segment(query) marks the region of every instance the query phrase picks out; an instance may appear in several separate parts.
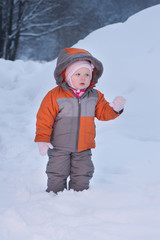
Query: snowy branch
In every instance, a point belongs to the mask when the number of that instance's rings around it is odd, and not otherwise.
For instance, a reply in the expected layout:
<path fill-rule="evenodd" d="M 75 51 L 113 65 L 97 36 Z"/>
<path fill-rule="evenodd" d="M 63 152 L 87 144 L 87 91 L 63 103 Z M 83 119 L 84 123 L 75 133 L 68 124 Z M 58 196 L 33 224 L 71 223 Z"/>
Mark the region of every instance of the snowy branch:
<path fill-rule="evenodd" d="M 65 24 L 61 25 L 60 25 L 51 29 L 50 30 L 39 33 L 34 33 L 30 32 L 29 34 L 29 32 L 27 33 L 23 32 L 25 33 L 20 33 L 20 36 L 27 36 L 34 37 L 38 37 L 52 33 L 62 28 L 69 26 L 74 26 L 78 25 L 78 23 L 72 22 L 68 23 Z"/>
<path fill-rule="evenodd" d="M 37 10 L 39 6 L 36 6 L 33 10 L 33 11 L 28 14 L 24 19 L 23 17 L 23 23 L 25 24 L 27 22 L 37 18 L 38 17 L 42 16 L 43 15 L 47 12 L 48 12 L 53 9 L 53 6 L 46 8 L 36 12 L 36 10 Z M 56 6 L 54 4 L 54 9 L 56 7 L 60 5 L 56 5 Z M 40 1 L 43 2 L 43 1 L 44 0 Z"/>

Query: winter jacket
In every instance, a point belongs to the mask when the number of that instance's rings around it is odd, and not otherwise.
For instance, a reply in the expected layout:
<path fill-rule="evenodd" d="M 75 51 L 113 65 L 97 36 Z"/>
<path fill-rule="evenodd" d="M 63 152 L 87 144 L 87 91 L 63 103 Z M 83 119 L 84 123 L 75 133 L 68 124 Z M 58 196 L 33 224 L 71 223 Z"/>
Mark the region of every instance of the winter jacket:
<path fill-rule="evenodd" d="M 115 112 L 113 109 L 105 99 L 103 94 L 99 91 L 93 88 L 97 82 L 103 71 L 103 67 L 101 62 L 95 58 L 88 52 L 82 49 L 72 48 L 66 48 L 61 51 L 59 56 L 57 60 L 57 64 L 54 73 L 55 78 L 58 86 L 50 91 L 48 93 L 44 98 L 37 114 L 36 133 L 35 142 L 51 142 L 53 146 L 59 149 L 66 150 L 72 152 L 79 152 L 91 148 L 95 148 L 95 125 L 94 121 L 95 117 L 100 120 L 105 121 L 114 119 L 121 114 Z M 74 62 L 79 60 L 87 60 L 93 63 L 95 67 L 92 80 L 90 85 L 83 95 L 78 99 L 76 95 L 70 90 L 67 84 L 64 80 L 65 73 L 65 69 L 67 65 Z"/>

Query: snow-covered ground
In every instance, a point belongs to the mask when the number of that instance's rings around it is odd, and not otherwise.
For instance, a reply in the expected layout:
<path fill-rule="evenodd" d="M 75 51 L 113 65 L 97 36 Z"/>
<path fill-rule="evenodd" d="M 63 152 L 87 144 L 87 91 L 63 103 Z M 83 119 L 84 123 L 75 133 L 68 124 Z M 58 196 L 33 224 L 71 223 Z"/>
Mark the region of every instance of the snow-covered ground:
<path fill-rule="evenodd" d="M 15 62 L 0 60 L 0 188 L 1 192 L 0 203 L 0 240 L 109 240 L 160 240 L 160 234 L 160 110 L 160 5 L 147 9 L 133 16 L 126 22 L 105 27 L 94 32 L 75 46 L 89 51 L 103 62 L 105 71 L 96 87 L 104 93 L 107 100 L 111 101 L 116 95 L 123 95 L 127 100 L 125 111 L 120 117 L 113 121 L 107 122 L 96 121 L 97 129 L 96 142 L 97 146 L 93 153 L 93 159 L 96 171 L 89 190 L 81 192 L 65 191 L 55 196 L 51 193 L 46 193 L 46 176 L 45 172 L 47 157 L 40 156 L 34 139 L 36 114 L 42 99 L 47 92 L 55 86 L 53 75 L 55 61 L 44 63 L 17 60 Z"/>

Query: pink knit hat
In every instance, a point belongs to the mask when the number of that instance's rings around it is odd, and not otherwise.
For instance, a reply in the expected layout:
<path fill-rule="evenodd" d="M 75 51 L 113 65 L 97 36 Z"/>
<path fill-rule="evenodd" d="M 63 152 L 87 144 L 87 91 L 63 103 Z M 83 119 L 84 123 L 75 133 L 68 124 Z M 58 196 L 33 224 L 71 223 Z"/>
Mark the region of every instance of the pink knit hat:
<path fill-rule="evenodd" d="M 74 73 L 75 72 L 79 69 L 84 67 L 89 69 L 90 73 L 90 81 L 92 78 L 92 72 L 94 68 L 93 64 L 88 61 L 84 60 L 82 61 L 78 61 L 73 63 L 66 68 L 65 75 L 65 80 L 69 85 L 70 86 L 74 88 L 73 83 L 72 85 L 71 77 Z"/>

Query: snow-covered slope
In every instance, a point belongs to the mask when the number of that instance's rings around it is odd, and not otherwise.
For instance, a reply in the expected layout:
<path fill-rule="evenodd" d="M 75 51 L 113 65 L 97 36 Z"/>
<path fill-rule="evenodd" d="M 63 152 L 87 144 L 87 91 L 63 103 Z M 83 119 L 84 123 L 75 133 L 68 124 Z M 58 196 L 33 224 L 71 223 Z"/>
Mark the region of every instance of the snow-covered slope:
<path fill-rule="evenodd" d="M 111 101 L 116 95 L 123 95 L 127 100 L 125 111 L 120 117 L 113 121 L 107 122 L 96 121 L 97 129 L 96 142 L 97 146 L 93 153 L 93 159 L 96 171 L 89 190 L 81 192 L 65 191 L 56 196 L 45 193 L 46 183 L 45 169 L 48 157 L 40 157 L 36 144 L 33 142 L 35 130 L 35 117 L 41 101 L 44 96 L 51 88 L 56 87 L 53 78 L 53 72 L 55 65 L 55 61 L 47 63 L 17 61 L 13 62 L 0 59 L 0 187 L 1 191 L 0 220 L 0 239 L 5 240 L 68 240 L 136 240 L 159 240 L 160 236 L 159 226 L 160 222 L 160 177 L 159 173 L 160 163 L 160 113 L 159 109 L 160 95 L 160 30 L 160 4 L 132 16 L 127 22 L 105 27 L 94 32 L 75 46 L 89 51 L 103 62 L 105 71 L 96 88 L 104 93 L 107 100 Z"/>

